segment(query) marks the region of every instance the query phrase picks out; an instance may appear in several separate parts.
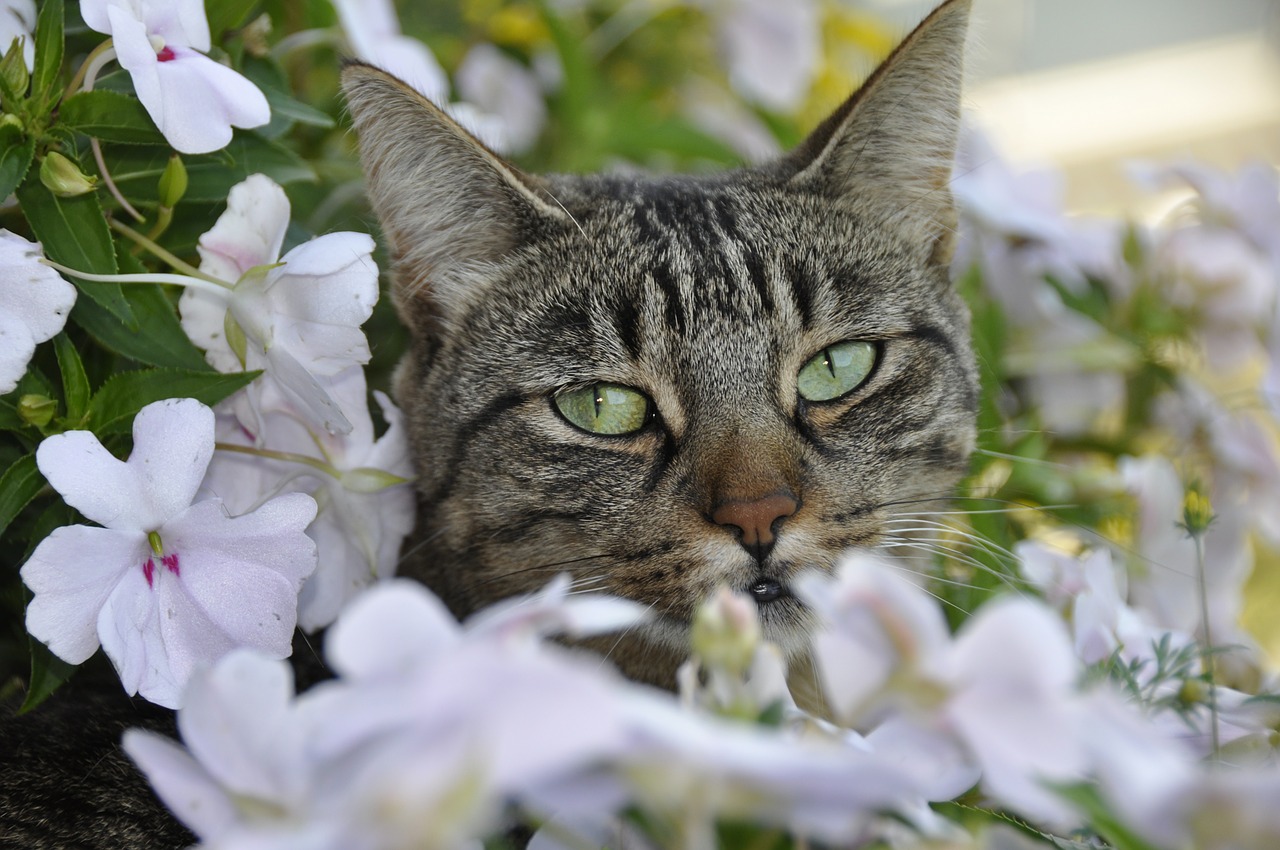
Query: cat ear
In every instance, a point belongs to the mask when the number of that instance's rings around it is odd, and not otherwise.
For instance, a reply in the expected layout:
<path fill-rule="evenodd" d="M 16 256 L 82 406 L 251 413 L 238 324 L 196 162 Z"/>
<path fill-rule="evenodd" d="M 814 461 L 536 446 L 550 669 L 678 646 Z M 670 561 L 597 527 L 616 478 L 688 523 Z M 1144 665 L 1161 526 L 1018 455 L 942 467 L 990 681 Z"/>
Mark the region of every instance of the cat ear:
<path fill-rule="evenodd" d="M 906 38 L 861 87 L 780 164 L 788 183 L 827 194 L 851 199 L 873 212 L 876 224 L 890 224 L 911 241 L 930 248 L 930 259 L 941 264 L 950 260 L 956 217 L 949 187 L 958 135 L 964 46 L 971 0 L 950 0 L 939 7 Z"/>
<path fill-rule="evenodd" d="M 475 294 L 486 271 L 522 242 L 524 235 L 544 222 L 563 224 L 571 220 L 534 177 L 522 174 L 483 145 L 434 104 L 395 77 L 371 66 L 352 63 L 343 70 L 342 84 L 357 135 L 367 183 L 367 193 L 390 248 L 394 267 L 394 294 L 405 321 L 414 326 L 447 319 Z"/>

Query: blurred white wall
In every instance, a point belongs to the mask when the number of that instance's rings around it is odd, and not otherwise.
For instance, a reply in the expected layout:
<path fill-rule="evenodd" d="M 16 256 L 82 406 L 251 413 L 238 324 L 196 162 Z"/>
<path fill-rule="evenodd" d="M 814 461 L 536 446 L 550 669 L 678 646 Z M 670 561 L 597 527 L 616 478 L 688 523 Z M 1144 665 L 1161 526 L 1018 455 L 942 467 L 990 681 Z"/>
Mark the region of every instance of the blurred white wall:
<path fill-rule="evenodd" d="M 1137 196 L 1124 177 L 1123 162 L 1138 158 L 1166 160 L 1190 155 L 1227 168 L 1253 158 L 1280 165 L 1280 0 L 974 0 L 974 20 L 969 59 L 968 106 L 1013 161 L 1031 164 L 1050 162 L 1066 170 L 1070 209 L 1108 212 L 1130 207 Z M 932 0 L 862 0 L 863 4 L 906 30 L 935 5 Z"/>

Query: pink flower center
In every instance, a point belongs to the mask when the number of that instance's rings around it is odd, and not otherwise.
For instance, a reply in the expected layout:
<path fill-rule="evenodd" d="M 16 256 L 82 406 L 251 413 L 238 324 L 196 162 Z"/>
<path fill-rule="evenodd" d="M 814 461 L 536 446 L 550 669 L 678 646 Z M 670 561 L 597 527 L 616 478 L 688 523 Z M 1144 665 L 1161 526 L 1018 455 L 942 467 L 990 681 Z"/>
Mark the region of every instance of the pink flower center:
<path fill-rule="evenodd" d="M 157 53 L 157 57 L 158 61 L 163 62 L 171 61 L 176 58 L 175 54 L 172 49 L 166 46 Z"/>
<path fill-rule="evenodd" d="M 176 576 L 180 576 L 180 570 L 179 557 L 178 553 L 174 553 L 162 556 L 161 563 L 167 570 Z M 155 558 L 148 558 L 142 565 L 143 574 L 149 587 L 154 587 L 154 579 L 156 567 Z"/>

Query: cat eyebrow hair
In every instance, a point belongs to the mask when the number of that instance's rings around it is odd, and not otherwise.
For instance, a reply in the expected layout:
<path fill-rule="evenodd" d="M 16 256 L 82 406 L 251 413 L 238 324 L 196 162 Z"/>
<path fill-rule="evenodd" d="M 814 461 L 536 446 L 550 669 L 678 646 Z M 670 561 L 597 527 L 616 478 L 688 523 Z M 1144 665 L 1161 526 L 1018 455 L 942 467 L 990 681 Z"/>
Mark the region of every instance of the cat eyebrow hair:
<path fill-rule="evenodd" d="M 449 454 L 450 461 L 438 485 L 423 497 L 438 502 L 447 499 L 450 495 L 466 459 L 471 443 L 485 432 L 490 425 L 499 421 L 504 414 L 526 400 L 526 395 L 512 392 L 499 396 L 491 401 L 478 413 L 457 430 L 452 450 Z"/>

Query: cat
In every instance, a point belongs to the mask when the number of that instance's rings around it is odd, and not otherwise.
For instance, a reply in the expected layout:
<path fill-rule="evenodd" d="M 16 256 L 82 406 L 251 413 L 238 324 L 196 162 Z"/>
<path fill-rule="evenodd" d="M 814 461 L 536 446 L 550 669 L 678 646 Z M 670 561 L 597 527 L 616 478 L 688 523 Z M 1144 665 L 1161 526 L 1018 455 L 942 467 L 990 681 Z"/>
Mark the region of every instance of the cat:
<path fill-rule="evenodd" d="M 651 608 L 651 624 L 598 646 L 632 679 L 670 688 L 687 644 L 690 616 L 699 602 L 722 583 L 756 599 L 765 635 L 795 657 L 803 656 L 808 614 L 790 590 L 801 570 L 832 568 L 845 549 L 881 543 L 893 514 L 938 505 L 964 472 L 975 438 L 977 382 L 966 309 L 947 276 L 956 220 L 948 185 L 957 138 L 963 45 L 970 0 L 948 0 L 921 23 L 864 84 L 795 150 L 774 162 L 710 177 L 528 176 L 498 158 L 419 94 L 374 67 L 352 63 L 342 77 L 373 204 L 394 261 L 393 296 L 413 342 L 394 378 L 418 467 L 419 525 L 400 572 L 425 582 L 461 617 L 499 598 L 537 589 L 563 570 L 582 588 L 625 596 Z M 158 803 L 117 746 L 121 729 L 138 724 L 173 732 L 172 715 L 78 678 L 33 713 L 0 722 L 0 846 L 32 848 L 180 847 L 194 840 Z M 296 663 L 315 657 L 299 647 Z"/>

